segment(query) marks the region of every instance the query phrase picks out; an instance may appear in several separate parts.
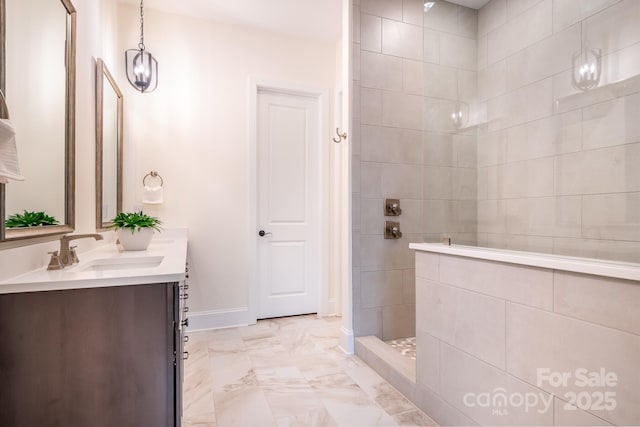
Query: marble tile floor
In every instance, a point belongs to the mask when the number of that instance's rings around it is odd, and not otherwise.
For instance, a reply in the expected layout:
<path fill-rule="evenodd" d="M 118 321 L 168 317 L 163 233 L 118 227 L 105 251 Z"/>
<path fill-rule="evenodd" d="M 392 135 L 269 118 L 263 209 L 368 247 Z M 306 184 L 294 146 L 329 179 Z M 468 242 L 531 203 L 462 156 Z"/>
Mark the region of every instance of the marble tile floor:
<path fill-rule="evenodd" d="M 394 340 L 386 341 L 385 342 L 401 354 L 413 360 L 416 360 L 416 337 L 408 337 Z"/>
<path fill-rule="evenodd" d="M 391 426 L 438 426 L 434 421 L 418 409 L 400 393 L 357 357 L 344 354 L 338 346 L 340 318 L 320 318 L 314 315 L 308 315 L 258 321 L 256 325 L 220 330 L 190 333 L 190 341 L 185 345 L 190 357 L 185 362 L 183 427 L 246 427 L 333 426 L 356 427 Z"/>

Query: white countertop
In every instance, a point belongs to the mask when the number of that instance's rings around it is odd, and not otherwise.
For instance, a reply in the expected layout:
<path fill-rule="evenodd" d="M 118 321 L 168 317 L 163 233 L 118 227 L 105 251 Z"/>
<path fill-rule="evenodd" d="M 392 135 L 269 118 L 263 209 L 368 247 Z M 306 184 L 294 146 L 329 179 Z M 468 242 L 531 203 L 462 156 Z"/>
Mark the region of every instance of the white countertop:
<path fill-rule="evenodd" d="M 416 250 L 495 261 L 573 272 L 603 276 L 629 280 L 640 281 L 640 264 L 626 263 L 613 261 L 564 256 L 558 255 L 507 250 L 479 247 L 456 245 L 446 245 L 439 243 L 411 243 L 409 247 Z"/>
<path fill-rule="evenodd" d="M 60 270 L 47 271 L 46 267 L 17 276 L 4 281 L 0 282 L 0 294 L 102 287 L 157 283 L 178 282 L 185 278 L 185 268 L 187 252 L 187 229 L 172 229 L 156 233 L 148 249 L 144 251 L 122 251 L 119 245 L 112 243 L 107 243 L 91 251 L 79 254 L 80 263 Z M 95 262 L 117 262 L 121 260 L 125 263 L 130 262 L 134 265 L 136 260 L 153 259 L 163 258 L 159 265 L 150 267 L 126 268 L 99 270 L 85 269 Z"/>

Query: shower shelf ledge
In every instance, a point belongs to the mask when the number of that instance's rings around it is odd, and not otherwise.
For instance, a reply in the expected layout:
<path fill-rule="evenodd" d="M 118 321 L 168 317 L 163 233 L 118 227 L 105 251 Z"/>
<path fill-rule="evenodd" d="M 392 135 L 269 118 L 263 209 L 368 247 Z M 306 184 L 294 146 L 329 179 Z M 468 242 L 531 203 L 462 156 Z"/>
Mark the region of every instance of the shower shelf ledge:
<path fill-rule="evenodd" d="M 627 79 L 612 83 L 607 84 L 588 91 L 575 93 L 564 97 L 558 98 L 554 101 L 554 111 L 557 113 L 563 113 L 592 105 L 598 103 L 640 92 L 640 74 Z"/>
<path fill-rule="evenodd" d="M 627 263 L 604 260 L 537 253 L 457 245 L 450 246 L 437 243 L 410 243 L 409 248 L 416 250 L 480 259 L 517 264 L 565 271 L 638 281 L 640 281 L 640 264 Z"/>

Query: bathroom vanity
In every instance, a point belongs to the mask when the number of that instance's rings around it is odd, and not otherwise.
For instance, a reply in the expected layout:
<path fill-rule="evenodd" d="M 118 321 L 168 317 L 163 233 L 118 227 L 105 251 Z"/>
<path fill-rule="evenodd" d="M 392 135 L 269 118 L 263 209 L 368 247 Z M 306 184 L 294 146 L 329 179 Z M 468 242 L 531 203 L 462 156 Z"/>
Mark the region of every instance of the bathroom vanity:
<path fill-rule="evenodd" d="M 186 230 L 175 230 L 157 235 L 147 251 L 120 252 L 112 242 L 84 255 L 78 265 L 59 271 L 38 270 L 0 284 L 0 335 L 4 344 L 0 348 L 0 425 L 5 426 L 180 426 L 184 328 L 188 321 L 182 317 L 186 310 L 183 303 L 188 298 L 185 269 L 187 241 Z"/>

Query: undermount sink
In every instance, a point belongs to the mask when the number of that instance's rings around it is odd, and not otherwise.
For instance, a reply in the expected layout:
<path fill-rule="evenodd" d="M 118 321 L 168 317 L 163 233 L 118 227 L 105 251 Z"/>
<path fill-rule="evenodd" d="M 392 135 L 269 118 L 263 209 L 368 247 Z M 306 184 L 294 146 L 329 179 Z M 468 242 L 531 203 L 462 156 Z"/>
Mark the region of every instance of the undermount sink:
<path fill-rule="evenodd" d="M 159 266 L 162 262 L 165 256 L 146 256 L 144 257 L 118 258 L 108 258 L 96 259 L 88 262 L 87 265 L 81 267 L 80 271 L 106 271 L 123 270 L 138 269 L 153 268 Z"/>

